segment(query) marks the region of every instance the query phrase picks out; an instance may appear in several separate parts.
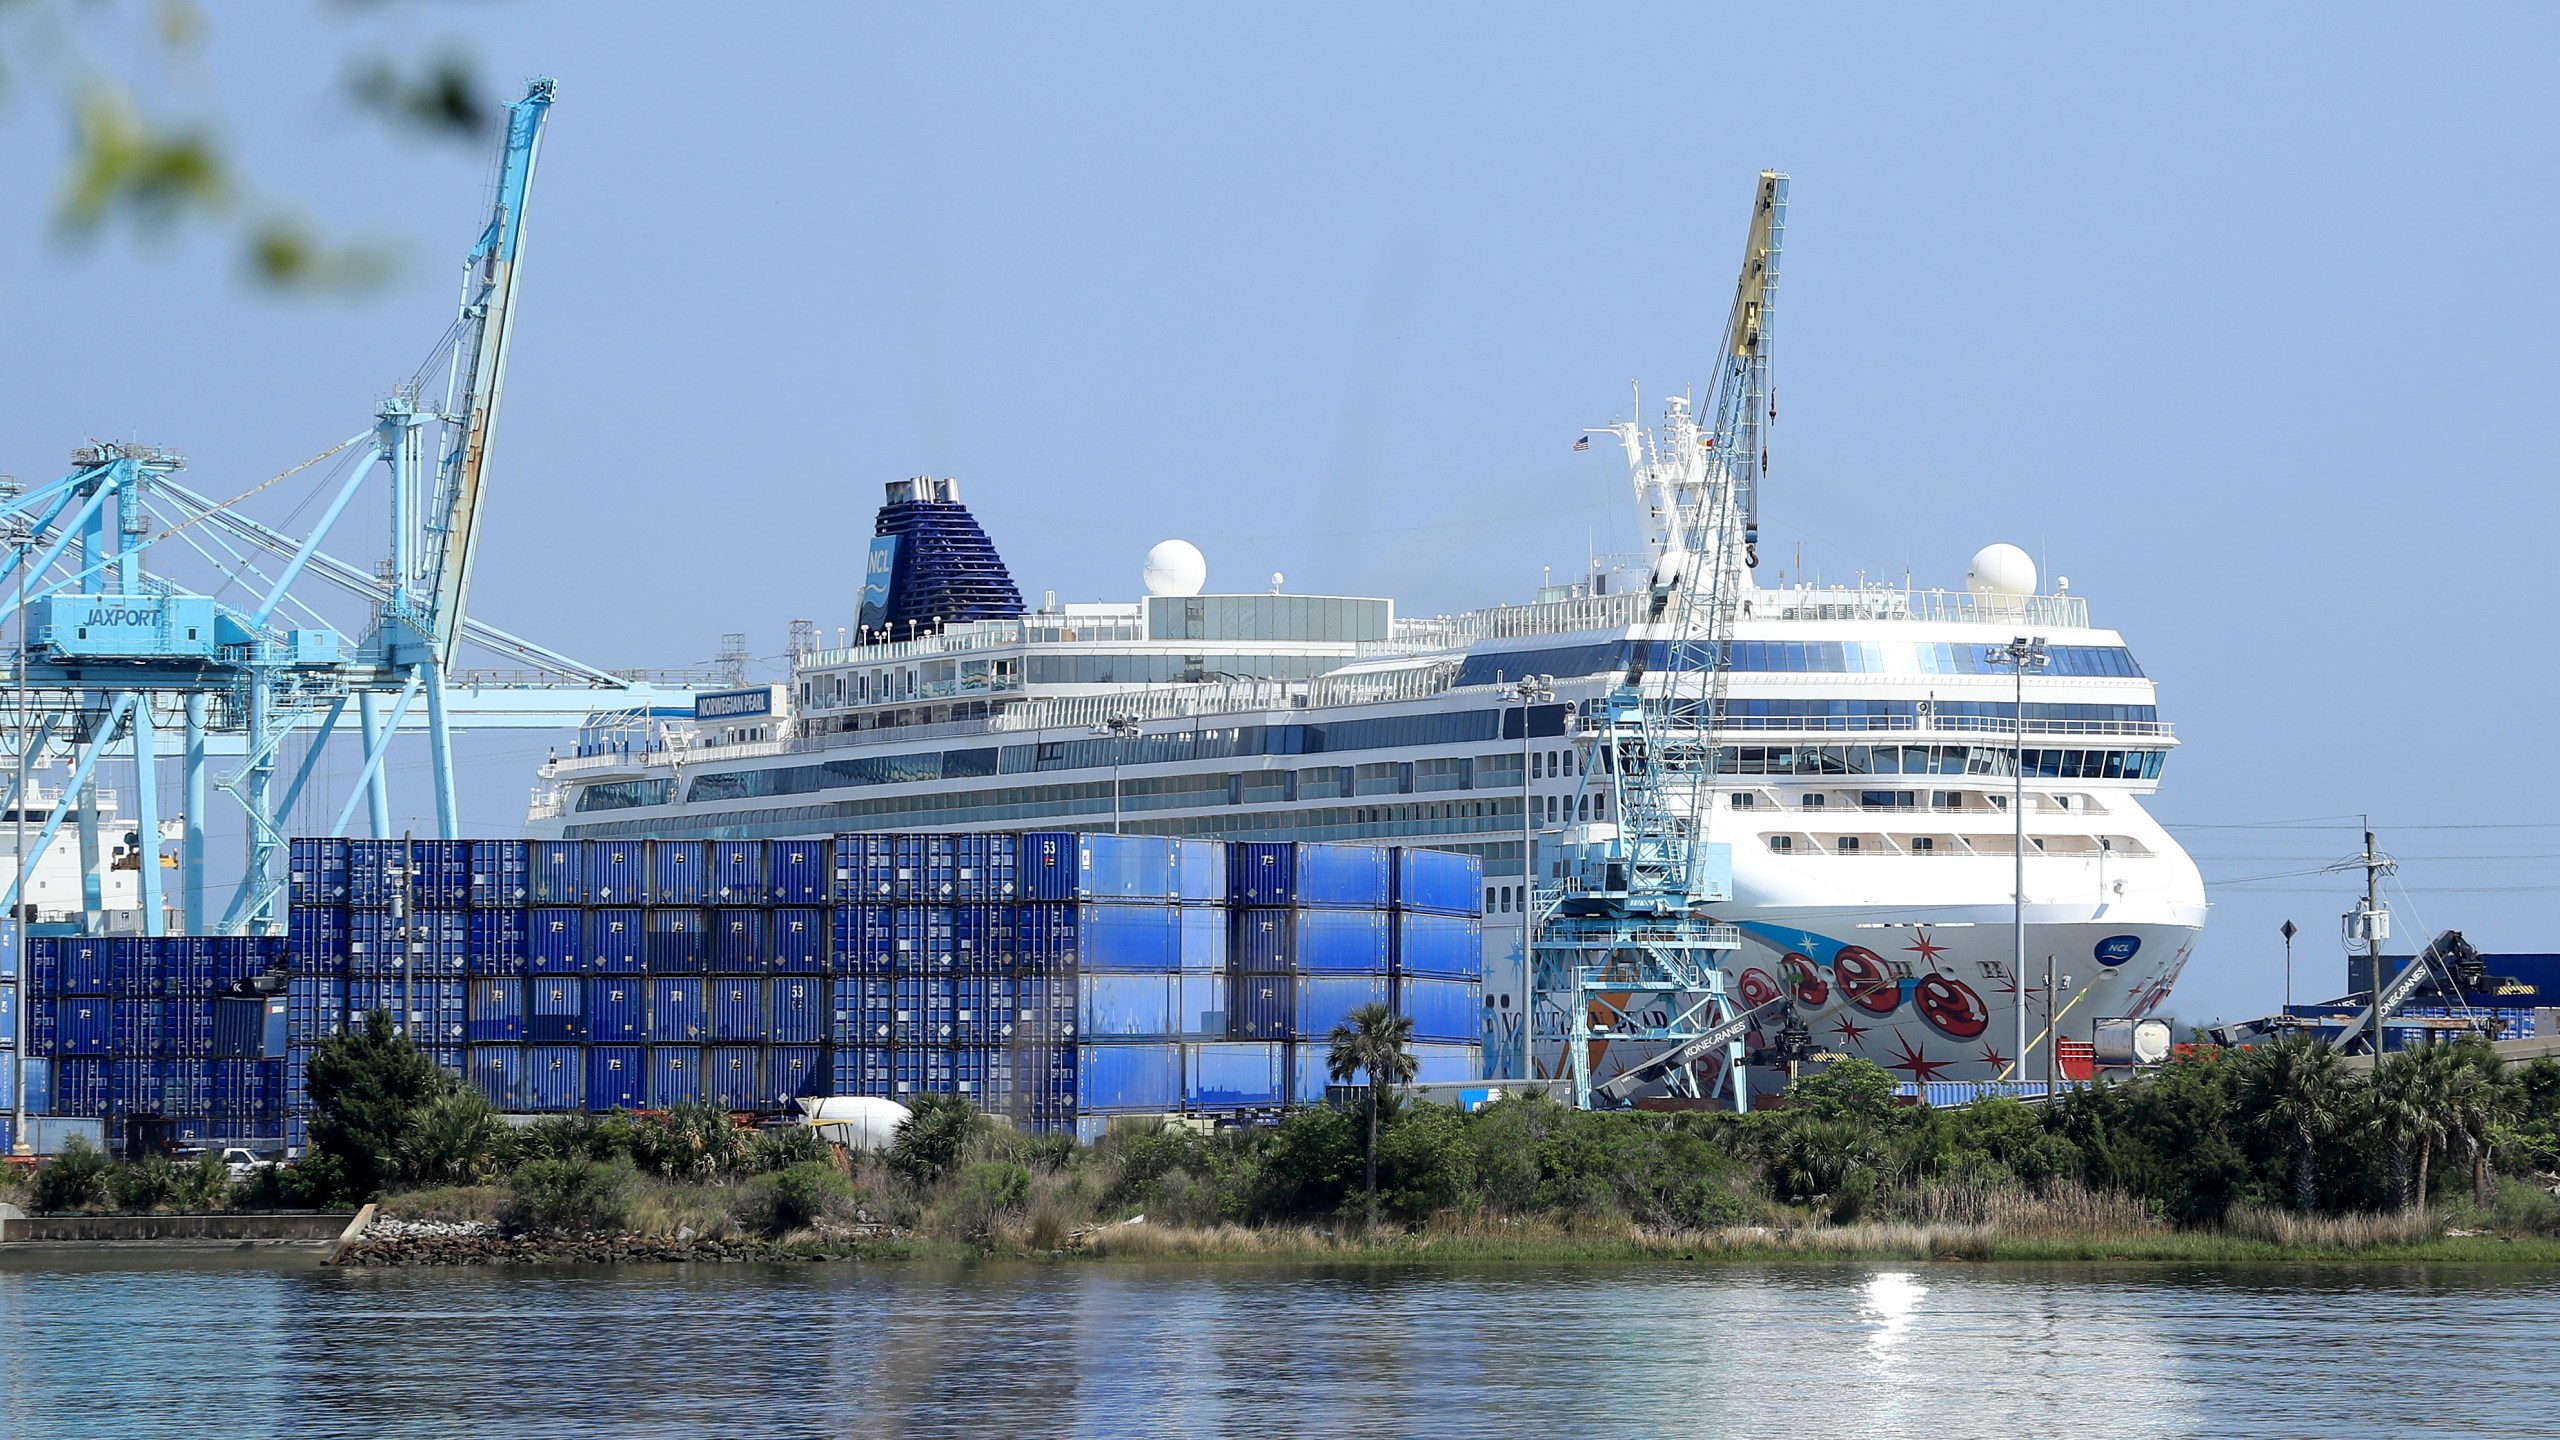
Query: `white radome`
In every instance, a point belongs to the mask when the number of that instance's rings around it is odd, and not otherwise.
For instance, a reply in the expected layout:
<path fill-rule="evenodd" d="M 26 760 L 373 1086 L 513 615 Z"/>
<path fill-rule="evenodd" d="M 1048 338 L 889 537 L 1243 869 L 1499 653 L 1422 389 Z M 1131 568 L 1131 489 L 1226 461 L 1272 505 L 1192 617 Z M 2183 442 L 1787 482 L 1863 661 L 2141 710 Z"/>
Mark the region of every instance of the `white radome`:
<path fill-rule="evenodd" d="M 1142 578 L 1147 594 L 1160 597 L 1186 597 L 1200 594 L 1206 579 L 1207 570 L 1205 558 L 1197 547 L 1184 540 L 1170 539 L 1156 544 L 1147 554 Z"/>
<path fill-rule="evenodd" d="M 2029 596 L 2037 593 L 2038 573 L 2034 560 L 2022 548 L 2006 543 L 1995 543 L 1980 550 L 1970 560 L 1967 576 L 1967 589 L 1976 595 Z"/>

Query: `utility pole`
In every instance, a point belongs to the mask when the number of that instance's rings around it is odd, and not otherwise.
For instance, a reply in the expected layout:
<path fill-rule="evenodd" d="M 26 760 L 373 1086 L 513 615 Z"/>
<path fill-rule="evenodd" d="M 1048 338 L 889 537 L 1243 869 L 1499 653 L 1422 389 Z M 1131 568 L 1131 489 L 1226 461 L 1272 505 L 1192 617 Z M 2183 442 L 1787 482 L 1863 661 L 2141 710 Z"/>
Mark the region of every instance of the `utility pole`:
<path fill-rule="evenodd" d="M 2372 1053 L 2377 1075 L 2384 1050 L 2383 975 L 2382 942 L 2388 937 L 2389 923 L 2378 897 L 2378 880 L 2389 862 L 2378 852 L 2374 833 L 2367 817 L 2361 863 L 2365 871 L 2366 887 L 2363 927 L 2372 976 Z"/>
<path fill-rule="evenodd" d="M 2288 1016 L 2293 1004 L 2293 941 L 2298 931 L 2294 922 L 2287 918 L 2279 929 L 2284 942 L 2285 958 L 2285 981 L 2284 1002 Z"/>
<path fill-rule="evenodd" d="M 2013 983 L 2016 989 L 2016 1055 L 2008 1073 L 2023 1079 L 2027 1045 L 2027 954 L 2024 919 L 2025 837 L 2024 833 L 2023 688 L 2026 671 L 2044 667 L 2049 659 L 2044 637 L 2019 636 L 2002 646 L 1989 647 L 1984 657 L 1989 665 L 2011 667 L 2015 681 L 2012 721 L 2014 891 L 2013 900 Z"/>

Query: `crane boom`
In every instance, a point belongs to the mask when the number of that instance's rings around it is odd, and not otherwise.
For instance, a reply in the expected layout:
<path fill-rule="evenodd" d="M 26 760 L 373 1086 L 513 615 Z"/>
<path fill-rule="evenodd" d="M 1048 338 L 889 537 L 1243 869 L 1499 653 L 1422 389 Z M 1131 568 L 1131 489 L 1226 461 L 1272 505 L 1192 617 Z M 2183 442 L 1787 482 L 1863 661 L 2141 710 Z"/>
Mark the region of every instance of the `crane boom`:
<path fill-rule="evenodd" d="M 452 449 L 442 458 L 436 504 L 427 520 L 437 551 L 425 607 L 436 661 L 450 668 L 460 647 L 489 459 L 512 332 L 514 295 L 523 238 L 525 204 L 531 185 L 542 127 L 554 96 L 554 81 L 541 77 L 530 82 L 523 98 L 509 105 L 492 218 L 468 260 L 456 356 L 468 386 L 458 411 L 449 417 L 457 433 Z"/>

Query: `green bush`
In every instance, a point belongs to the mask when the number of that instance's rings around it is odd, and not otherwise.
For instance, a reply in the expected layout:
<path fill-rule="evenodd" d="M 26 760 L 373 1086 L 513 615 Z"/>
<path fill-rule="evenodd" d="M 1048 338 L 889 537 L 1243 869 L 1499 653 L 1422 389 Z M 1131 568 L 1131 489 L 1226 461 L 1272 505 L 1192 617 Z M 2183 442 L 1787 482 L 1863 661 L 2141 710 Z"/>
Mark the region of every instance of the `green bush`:
<path fill-rule="evenodd" d="M 176 1197 L 180 1173 L 166 1157 L 151 1155 L 140 1160 L 115 1167 L 107 1173 L 106 1184 L 110 1197 L 120 1211 L 143 1213 L 158 1209 Z"/>
<path fill-rule="evenodd" d="M 1021 1210 L 1029 1198 L 1030 1176 L 1025 1167 L 1013 1161 L 986 1161 L 966 1166 L 953 1183 L 949 1203 L 953 1219 L 963 1237 L 981 1241 L 990 1236 L 997 1221 Z"/>
<path fill-rule="evenodd" d="M 470 1185 L 486 1180 L 500 1167 L 509 1141 L 495 1106 L 476 1088 L 454 1086 L 416 1109 L 399 1145 L 404 1177 L 413 1183 Z"/>
<path fill-rule="evenodd" d="M 1443 1211 L 1470 1208 L 1476 1192 L 1475 1149 L 1467 1143 L 1465 1117 L 1452 1107 L 1428 1104 L 1401 1105 L 1393 1121 L 1382 1129 L 1378 1142 L 1378 1180 L 1381 1203 L 1388 1213 L 1405 1220 L 1421 1219 Z"/>
<path fill-rule="evenodd" d="M 609 1232 L 626 1228 L 630 1206 L 638 1185 L 637 1172 L 628 1161 L 535 1160 L 524 1163 L 509 1175 L 498 1211 L 500 1224 L 511 1233 L 539 1232 L 578 1233 Z"/>
<path fill-rule="evenodd" d="M 402 1152 L 420 1111 L 458 1085 L 396 1028 L 386 1011 L 369 1011 L 362 1026 L 323 1041 L 310 1056 L 306 1089 L 312 1106 L 310 1145 L 312 1158 L 326 1157 L 328 1163 L 303 1167 L 300 1185 L 307 1199 L 318 1205 L 367 1202 L 404 1176 Z"/>
<path fill-rule="evenodd" d="M 513 1132 L 513 1146 L 518 1159 L 603 1160 L 630 1156 L 635 1136 L 635 1122 L 627 1113 L 616 1111 L 601 1115 L 574 1114 L 549 1116 Z"/>
<path fill-rule="evenodd" d="M 746 1170 L 755 1136 L 726 1111 L 706 1104 L 688 1103 L 635 1120 L 631 1131 L 630 1156 L 640 1169 L 666 1178 L 715 1183 Z"/>
<path fill-rule="evenodd" d="M 799 1162 L 756 1177 L 740 1188 L 733 1210 L 738 1222 L 751 1232 L 775 1239 L 849 1213 L 855 1198 L 854 1186 L 827 1161 L 812 1160 Z"/>
<path fill-rule="evenodd" d="M 1063 1173 L 1074 1168 L 1084 1153 L 1083 1148 L 1072 1134 L 1048 1133 L 1029 1137 L 1022 1144 L 1022 1159 L 1027 1168 L 1040 1173 Z"/>
<path fill-rule="evenodd" d="M 796 1124 L 771 1128 L 754 1133 L 747 1167 L 759 1174 L 783 1171 L 799 1165 L 814 1163 L 831 1168 L 832 1150 L 811 1127 Z"/>
<path fill-rule="evenodd" d="M 937 1183 L 961 1164 L 970 1139 L 978 1126 L 979 1114 L 965 1098 L 948 1094 L 926 1094 L 915 1097 L 909 1104 L 910 1117 L 900 1124 L 886 1156 L 889 1167 L 912 1184 L 922 1187 Z"/>
<path fill-rule="evenodd" d="M 64 1212 L 88 1208 L 104 1203 L 108 1197 L 108 1178 L 113 1166 L 107 1156 L 78 1136 L 66 1139 L 58 1154 L 36 1171 L 30 1197 L 33 1209 L 44 1212 Z"/>
<path fill-rule="evenodd" d="M 229 1200 L 232 1187 L 227 1167 L 219 1150 L 207 1149 L 200 1152 L 193 1162 L 179 1171 L 174 1201 L 189 1211 L 207 1211 L 220 1208 Z"/>

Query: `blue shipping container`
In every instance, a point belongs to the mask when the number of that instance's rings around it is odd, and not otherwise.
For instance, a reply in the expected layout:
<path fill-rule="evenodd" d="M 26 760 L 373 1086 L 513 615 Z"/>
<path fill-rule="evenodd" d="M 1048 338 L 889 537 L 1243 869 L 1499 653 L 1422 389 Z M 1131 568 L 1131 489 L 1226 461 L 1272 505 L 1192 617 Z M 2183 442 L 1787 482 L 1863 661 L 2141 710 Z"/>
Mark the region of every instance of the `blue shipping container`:
<path fill-rule="evenodd" d="M 1188 1037 L 1222 1039 L 1229 1038 L 1230 976 L 1224 971 L 1201 973 L 1187 971 L 1175 978 L 1176 994 L 1175 1033 Z"/>
<path fill-rule="evenodd" d="M 837 977 L 832 983 L 832 1039 L 839 1045 L 889 1045 L 895 1035 L 895 980 L 888 977 Z"/>
<path fill-rule="evenodd" d="M 836 907 L 832 924 L 834 967 L 839 973 L 875 975 L 891 974 L 896 968 L 896 908 L 887 905 L 847 904 Z"/>
<path fill-rule="evenodd" d="M 827 911 L 817 908 L 788 908 L 771 911 L 772 969 L 777 973 L 824 975 L 829 969 L 829 924 Z"/>
<path fill-rule="evenodd" d="M 1013 1030 L 1016 981 L 1006 976 L 963 976 L 957 983 L 956 1038 L 959 1044 L 973 1046 L 1000 1045 L 1010 1042 Z"/>
<path fill-rule="evenodd" d="M 528 912 L 518 909 L 480 909 L 468 913 L 468 971 L 474 975 L 521 976 L 530 968 Z M 574 954 L 574 929 L 562 932 L 570 937 L 570 951 Z M 547 915 L 556 912 L 532 912 Z"/>
<path fill-rule="evenodd" d="M 765 1038 L 764 1000 L 765 981 L 758 977 L 727 976 L 711 978 L 707 983 L 708 1040 L 727 1043 L 760 1042 Z"/>
<path fill-rule="evenodd" d="M 1386 847 L 1314 842 L 1238 842 L 1230 847 L 1229 903 L 1247 906 L 1291 906 L 1317 908 L 1382 909 L 1389 904 L 1392 892 L 1391 853 Z"/>
<path fill-rule="evenodd" d="M 531 1045 L 524 1048 L 519 1091 L 519 1104 L 524 1111 L 540 1113 L 574 1111 L 586 1108 L 588 1084 L 586 1049 L 575 1045 Z"/>
<path fill-rule="evenodd" d="M 531 842 L 519 840 L 478 840 L 469 842 L 469 867 L 468 903 L 475 907 L 495 909 L 520 908 L 531 902 Z"/>
<path fill-rule="evenodd" d="M 707 968 L 711 944 L 711 912 L 699 909 L 656 909 L 646 912 L 645 964 L 651 974 L 699 974 Z"/>
<path fill-rule="evenodd" d="M 593 906 L 630 906 L 643 903 L 647 885 L 647 856 L 643 841 L 615 839 L 582 841 L 584 853 L 583 903 Z"/>
<path fill-rule="evenodd" d="M 342 974 L 348 958 L 349 913 L 341 909 L 298 908 L 289 913 L 287 944 L 288 964 L 292 973 L 302 975 Z"/>
<path fill-rule="evenodd" d="M 125 997 L 156 997 L 164 993 L 160 954 L 154 941 L 138 938 L 112 940 L 108 941 L 113 993 Z"/>
<path fill-rule="evenodd" d="M 1078 934 L 1073 962 L 1083 970 L 1134 973 L 1171 973 L 1179 968 L 1183 913 L 1166 905 L 1088 904 L 1077 907 Z"/>
<path fill-rule="evenodd" d="M 1229 912 L 1223 909 L 1185 908 L 1177 912 L 1178 942 L 1178 967 L 1185 972 L 1205 972 L 1224 970 L 1229 962 L 1231 939 Z"/>
<path fill-rule="evenodd" d="M 1230 1033 L 1238 1038 L 1262 1040 L 1302 1039 L 1319 1043 L 1360 1006 L 1392 1003 L 1391 983 L 1384 977 L 1334 974 L 1291 975 L 1237 972 L 1231 977 Z"/>
<path fill-rule="evenodd" d="M 957 969 L 957 923 L 955 907 L 944 905 L 902 904 L 894 907 L 895 943 L 894 963 L 897 974 L 949 974 Z"/>
<path fill-rule="evenodd" d="M 956 1036 L 957 984 L 955 977 L 901 975 L 895 978 L 896 1008 L 896 1041 L 902 1046 L 914 1044 L 950 1044 Z"/>
<path fill-rule="evenodd" d="M 636 974 L 644 971 L 645 939 L 641 911 L 629 908 L 595 909 L 586 913 L 585 944 L 587 967 L 592 973 L 615 974 Z"/>
<path fill-rule="evenodd" d="M 1074 899 L 1078 892 L 1076 835 L 1070 832 L 1026 832 L 1015 836 L 1017 897 L 1024 900 L 1061 901 Z"/>
<path fill-rule="evenodd" d="M 459 840 L 420 840 L 412 842 L 410 857 L 412 907 L 422 909 L 465 909 L 470 903 L 471 860 L 470 842 Z"/>
<path fill-rule="evenodd" d="M 758 908 L 730 907 L 713 911 L 713 941 L 711 968 L 716 973 L 734 975 L 761 975 L 772 967 L 772 912 Z"/>
<path fill-rule="evenodd" d="M 1015 1011 L 1014 1038 L 1016 1042 L 1050 1045 L 1071 1044 L 1078 1037 L 1079 994 L 1076 976 L 1059 975 L 1055 976 L 1022 976 L 1015 979 Z"/>
<path fill-rule="evenodd" d="M 767 900 L 773 904 L 795 906 L 825 905 L 831 899 L 831 843 L 824 839 L 779 839 L 765 843 L 769 878 Z"/>
<path fill-rule="evenodd" d="M 1078 836 L 1078 860 L 1074 895 L 1089 900 L 1146 901 L 1170 902 L 1177 898 L 1174 863 L 1174 841 L 1160 836 L 1082 834 Z"/>
<path fill-rule="evenodd" d="M 1019 852 L 1014 836 L 1005 833 L 973 832 L 958 836 L 958 899 L 965 901 L 1008 903 L 1018 898 Z"/>
<path fill-rule="evenodd" d="M 767 982 L 769 989 L 766 1036 L 775 1044 L 820 1044 L 830 1037 L 831 999 L 825 977 L 780 977 Z"/>
<path fill-rule="evenodd" d="M 288 903 L 293 906 L 343 906 L 348 903 L 349 840 L 335 837 L 291 838 L 288 847 Z"/>
<path fill-rule="evenodd" d="M 599 1113 L 615 1110 L 640 1110 L 648 1105 L 648 1081 L 646 1052 L 638 1045 L 611 1046 L 601 1045 L 586 1047 L 586 1109 Z"/>
<path fill-rule="evenodd" d="M 709 843 L 711 874 L 710 903 L 726 906 L 761 906 L 769 903 L 770 886 L 769 861 L 764 840 L 716 840 Z"/>
<path fill-rule="evenodd" d="M 662 1109 L 685 1103 L 698 1103 L 704 1099 L 701 1046 L 653 1045 L 649 1052 L 648 1104 L 652 1108 Z"/>
<path fill-rule="evenodd" d="M 1230 963 L 1237 970 L 1259 973 L 1323 972 L 1387 974 L 1390 968 L 1391 932 L 1388 914 L 1382 911 L 1255 909 L 1232 910 L 1234 932 Z"/>
<path fill-rule="evenodd" d="M 105 996 L 71 996 L 37 1002 L 40 1007 L 50 1007 L 53 1014 L 53 1053 L 62 1056 L 104 1056 L 115 1052 L 115 1037 L 110 1016 L 117 1007 Z"/>
<path fill-rule="evenodd" d="M 214 968 L 213 983 L 216 991 L 233 991 L 245 981 L 290 965 L 287 957 L 288 937 L 218 937 L 210 941 Z M 344 946 L 343 912 L 326 912 L 341 921 L 335 932 L 339 945 Z"/>
<path fill-rule="evenodd" d="M 518 979 L 483 978 L 471 981 L 468 988 L 466 1038 L 474 1045 L 513 1042 L 523 1039 L 526 1001 L 526 982 Z"/>
<path fill-rule="evenodd" d="M 707 1035 L 708 1018 L 705 1012 L 704 981 L 697 977 L 652 977 L 649 982 L 649 1037 L 653 1043 L 698 1042 Z"/>
<path fill-rule="evenodd" d="M 768 1103 L 765 1108 L 786 1109 L 794 1099 L 828 1094 L 829 1071 L 824 1048 L 818 1045 L 775 1045 L 763 1050 L 764 1081 L 761 1093 Z"/>
<path fill-rule="evenodd" d="M 1015 907 L 1008 905 L 966 904 L 953 907 L 957 967 L 965 973 L 998 974 L 1012 971 L 1017 961 Z"/>
<path fill-rule="evenodd" d="M 771 1108 L 765 1104 L 763 1067 L 759 1048 L 754 1046 L 714 1046 L 706 1052 L 704 1077 L 705 1099 L 723 1109 L 746 1111 Z"/>
<path fill-rule="evenodd" d="M 831 1092 L 836 1095 L 886 1098 L 895 1094 L 894 1051 L 887 1046 L 850 1046 L 839 1044 L 833 1049 Z"/>
<path fill-rule="evenodd" d="M 954 1053 L 950 1048 L 941 1046 L 928 1047 L 900 1045 L 893 1053 L 895 1071 L 894 1093 L 899 1097 L 923 1093 L 954 1093 L 957 1079 Z"/>
<path fill-rule="evenodd" d="M 1482 991 L 1479 981 L 1410 977 L 1397 982 L 1399 1013 L 1413 1020 L 1413 1039 L 1424 1042 L 1481 1042 L 1483 1030 Z"/>
<path fill-rule="evenodd" d="M 1483 969 L 1483 932 L 1481 919 L 1405 911 L 1394 916 L 1394 966 L 1400 974 L 1453 979 L 1481 980 Z"/>
<path fill-rule="evenodd" d="M 587 918 L 581 910 L 566 908 L 543 908 L 526 912 L 526 938 L 529 972 L 534 974 L 575 975 L 587 972 Z"/>
<path fill-rule="evenodd" d="M 902 903 L 949 904 L 957 897 L 957 854 L 954 836 L 946 834 L 903 834 L 893 837 L 894 864 L 892 898 Z"/>
<path fill-rule="evenodd" d="M 585 892 L 584 842 L 572 840 L 533 842 L 530 855 L 530 902 L 537 906 L 580 906 L 588 903 Z"/>
<path fill-rule="evenodd" d="M 1077 1047 L 1076 1106 L 1082 1113 L 1161 1112 L 1174 1109 L 1181 1094 L 1181 1048 L 1166 1043 L 1139 1043 L 1087 1044 Z"/>
<path fill-rule="evenodd" d="M 207 1058 L 213 1053 L 217 1001 L 209 998 L 166 999 L 163 1003 L 158 1052 L 174 1060 L 197 1060 Z M 251 1000 L 250 1005 L 258 1006 L 259 1042 L 263 1044 L 263 1004 Z"/>
<path fill-rule="evenodd" d="M 408 863 L 407 840 L 357 839 L 350 841 L 348 905 L 364 909 L 384 909 L 392 904 L 395 891 L 405 883 L 402 874 Z"/>
<path fill-rule="evenodd" d="M 586 1005 L 589 981 L 573 976 L 536 976 L 525 982 L 526 998 L 525 1033 L 528 1040 L 539 1043 L 561 1043 L 587 1040 Z"/>
<path fill-rule="evenodd" d="M 587 1012 L 590 1039 L 600 1043 L 639 1042 L 648 1038 L 649 1016 L 645 982 L 637 976 L 594 977 L 588 981 Z"/>
<path fill-rule="evenodd" d="M 1209 1109 L 1275 1108 L 1286 1103 L 1288 1079 L 1285 1046 L 1275 1043 L 1215 1042 L 1185 1046 L 1183 1092 L 1186 1106 Z"/>
<path fill-rule="evenodd" d="M 158 1056 L 163 1030 L 164 1002 L 154 999 L 117 997 L 108 1001 L 112 1053 L 122 1056 Z"/>
<path fill-rule="evenodd" d="M 886 903 L 896 898 L 896 844 L 898 837 L 886 832 L 838 835 L 833 843 L 833 887 L 830 898 L 839 904 L 862 903 Z"/>
<path fill-rule="evenodd" d="M 71 1116 L 101 1116 L 107 1113 L 113 1101 L 114 1062 L 99 1058 L 80 1057 L 58 1059 L 51 1063 L 51 1106 L 56 1113 Z"/>
<path fill-rule="evenodd" d="M 111 941 L 96 937 L 61 937 L 57 942 L 59 994 L 102 995 L 114 993 L 115 981 Z"/>
<path fill-rule="evenodd" d="M 650 892 L 646 903 L 655 906 L 700 906 L 708 904 L 713 883 L 709 841 L 682 839 L 660 839 L 651 842 Z"/>
<path fill-rule="evenodd" d="M 502 1111 L 515 1112 L 524 1109 L 522 1094 L 523 1056 L 520 1047 L 510 1045 L 471 1046 L 468 1051 L 467 1072 L 470 1080 L 491 1103 Z"/>
<path fill-rule="evenodd" d="M 1481 858 L 1453 851 L 1401 846 L 1394 849 L 1394 905 L 1401 910 L 1478 918 L 1482 915 L 1484 878 Z"/>
<path fill-rule="evenodd" d="M 1184 905 L 1222 905 L 1228 901 L 1229 867 L 1226 842 L 1215 840 L 1188 839 L 1174 841 L 1173 859 L 1175 896 Z"/>
<path fill-rule="evenodd" d="M 1019 905 L 1014 911 L 1018 970 L 1025 973 L 1070 973 L 1078 967 L 1080 935 L 1080 906 L 1073 903 L 1042 902 Z"/>
<path fill-rule="evenodd" d="M 295 975 L 288 980 L 287 995 L 289 1044 L 309 1045 L 343 1030 L 347 1014 L 347 981 L 342 978 Z"/>
<path fill-rule="evenodd" d="M 1175 978 L 1170 975 L 1087 973 L 1078 977 L 1080 1037 L 1091 1040 L 1115 1037 L 1161 1037 L 1175 1034 Z"/>

